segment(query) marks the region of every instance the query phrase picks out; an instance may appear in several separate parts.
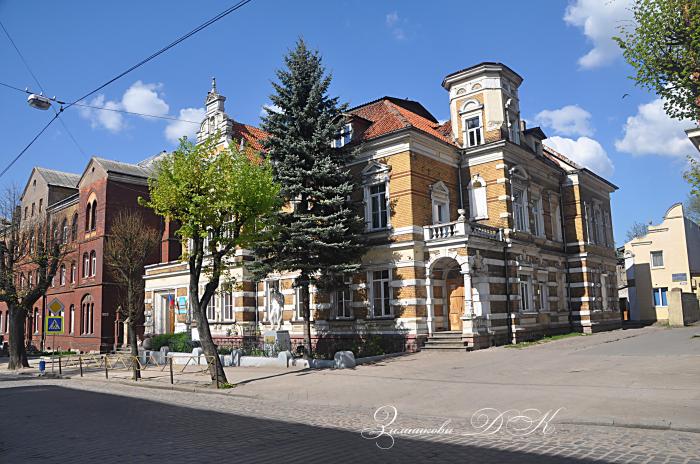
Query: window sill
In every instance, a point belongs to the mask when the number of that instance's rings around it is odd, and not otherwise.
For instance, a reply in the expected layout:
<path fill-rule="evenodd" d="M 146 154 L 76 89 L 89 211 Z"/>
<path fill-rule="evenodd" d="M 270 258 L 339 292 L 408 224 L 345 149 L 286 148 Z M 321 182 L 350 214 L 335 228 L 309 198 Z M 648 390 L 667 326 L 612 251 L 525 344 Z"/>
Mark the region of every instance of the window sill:
<path fill-rule="evenodd" d="M 390 320 L 395 318 L 395 316 L 393 315 L 387 315 L 383 316 L 370 316 L 365 319 L 369 320 Z"/>
<path fill-rule="evenodd" d="M 331 319 L 331 320 L 338 321 L 354 321 L 357 319 L 353 316 L 336 316 Z"/>

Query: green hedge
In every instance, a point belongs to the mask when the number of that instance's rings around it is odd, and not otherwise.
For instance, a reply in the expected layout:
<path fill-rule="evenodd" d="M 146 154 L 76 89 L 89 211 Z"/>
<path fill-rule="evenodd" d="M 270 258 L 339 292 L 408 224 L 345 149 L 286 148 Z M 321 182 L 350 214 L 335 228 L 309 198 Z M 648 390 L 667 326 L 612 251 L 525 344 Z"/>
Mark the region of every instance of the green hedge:
<path fill-rule="evenodd" d="M 171 334 L 162 334 L 156 335 L 151 338 L 151 350 L 156 351 L 160 350 L 161 347 L 166 346 L 170 347 L 170 351 L 177 352 L 192 352 L 193 344 L 190 338 L 186 332 Z"/>

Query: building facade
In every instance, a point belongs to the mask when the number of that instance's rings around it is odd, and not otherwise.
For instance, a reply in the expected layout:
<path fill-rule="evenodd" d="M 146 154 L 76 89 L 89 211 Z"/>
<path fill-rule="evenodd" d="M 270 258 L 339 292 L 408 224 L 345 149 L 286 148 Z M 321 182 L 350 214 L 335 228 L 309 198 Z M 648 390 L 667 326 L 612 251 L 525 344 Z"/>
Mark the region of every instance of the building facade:
<path fill-rule="evenodd" d="M 700 278 L 700 227 L 684 215 L 684 206 L 679 203 L 670 207 L 660 224 L 648 226 L 648 234 L 633 239 L 625 244 L 623 250 L 624 266 L 628 284 L 626 289 L 631 320 L 647 323 L 669 323 L 670 294 L 676 288 L 684 294 L 700 295 L 698 285 Z"/>
<path fill-rule="evenodd" d="M 347 278 L 346 287 L 331 294 L 312 291 L 312 338 L 315 343 L 339 345 L 364 333 L 398 340 L 405 348 L 416 349 L 438 332 L 454 333 L 465 348 L 477 348 L 571 331 L 591 332 L 620 327 L 610 200 L 615 185 L 543 145 L 545 135 L 540 128 L 527 128 L 520 118 L 519 89 L 523 78 L 501 63 L 483 63 L 448 75 L 443 81 L 451 118 L 442 124 L 419 102 L 386 96 L 349 110 L 335 146 L 357 148 L 358 155 L 349 166 L 358 186 L 353 198 L 364 214 L 369 245 L 362 261 L 363 271 Z M 301 340 L 303 327 L 293 274 L 273 275 L 255 283 L 243 267 L 235 269 L 237 286 L 220 292 L 207 310 L 214 336 L 226 344 L 273 327 L 272 319 L 281 311 L 281 328 L 290 332 L 292 339 Z M 187 265 L 177 260 L 147 266 L 145 275 L 147 311 L 153 333 L 186 330 L 190 321 L 187 306 Z M 224 99 L 214 87 L 207 97 L 207 115 L 198 135 L 199 141 L 216 129 L 222 130 L 222 143 L 257 147 L 264 133 L 236 122 L 224 113 Z M 255 259 L 247 250 L 239 250 L 235 259 L 243 262 Z"/>
<path fill-rule="evenodd" d="M 119 290 L 103 260 L 105 245 L 109 237 L 111 224 L 121 210 L 140 210 L 147 224 L 164 232 L 162 252 L 180 256 L 179 245 L 172 245 L 173 251 L 168 250 L 173 238 L 168 236 L 169 230 L 158 217 L 138 205 L 138 197 L 148 197 L 147 180 L 150 174 L 151 159 L 139 164 L 129 164 L 93 157 L 81 175 L 34 167 L 21 198 L 21 227 L 30 238 L 48 233 L 50 239 L 61 244 L 64 251 L 57 272 L 46 293 L 46 297 L 36 302 L 27 319 L 27 341 L 37 348 L 71 350 L 83 352 L 103 352 L 112 350 L 116 344 L 123 341 L 123 324 L 117 323 L 117 309 L 120 304 Z M 57 301 L 63 306 L 64 334 L 48 337 L 44 335 L 44 321 L 48 306 Z M 20 268 L 20 282 L 26 282 L 30 286 L 37 281 L 36 268 Z M 9 317 L 6 305 L 0 302 L 0 330 L 7 335 L 9 329 Z M 160 253 L 154 252 L 148 262 L 162 261 Z"/>

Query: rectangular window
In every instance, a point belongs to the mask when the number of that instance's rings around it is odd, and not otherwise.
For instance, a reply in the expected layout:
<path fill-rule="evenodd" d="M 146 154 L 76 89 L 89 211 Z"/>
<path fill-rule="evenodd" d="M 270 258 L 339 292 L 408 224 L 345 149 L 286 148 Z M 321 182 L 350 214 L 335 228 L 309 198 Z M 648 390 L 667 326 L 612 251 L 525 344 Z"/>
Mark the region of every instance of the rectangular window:
<path fill-rule="evenodd" d="M 659 268 L 664 266 L 664 262 L 663 251 L 652 251 L 651 254 L 651 267 L 654 268 Z"/>
<path fill-rule="evenodd" d="M 299 320 L 303 319 L 303 312 L 301 298 L 301 288 L 296 286 L 295 291 L 295 318 Z"/>
<path fill-rule="evenodd" d="M 549 310 L 549 287 L 546 281 L 545 283 L 538 283 L 539 303 L 539 310 L 545 312 Z"/>
<path fill-rule="evenodd" d="M 533 302 L 532 293 L 532 281 L 530 276 L 526 275 L 519 275 L 520 284 L 519 282 L 520 290 L 520 311 L 527 312 L 532 311 L 532 300 Z"/>
<path fill-rule="evenodd" d="M 371 274 L 372 303 L 373 315 L 374 317 L 391 316 L 390 300 L 390 270 L 381 270 L 379 271 L 373 271 Z"/>
<path fill-rule="evenodd" d="M 347 318 L 352 317 L 351 298 L 351 290 L 348 286 L 336 291 L 334 296 L 336 309 L 336 314 L 338 318 Z"/>
<path fill-rule="evenodd" d="M 434 223 L 439 224 L 448 222 L 447 203 L 442 201 L 434 200 Z"/>
<path fill-rule="evenodd" d="M 608 287 L 607 289 L 608 283 L 608 278 L 607 274 L 601 274 L 600 278 L 601 292 L 601 306 L 603 310 L 608 309 Z"/>
<path fill-rule="evenodd" d="M 336 138 L 331 145 L 335 148 L 340 148 L 346 145 L 351 142 L 352 136 L 352 124 L 345 124 L 341 129 Z"/>
<path fill-rule="evenodd" d="M 552 200 L 550 203 L 550 212 L 552 223 L 552 229 L 553 239 L 557 241 L 562 241 L 562 231 L 561 212 L 558 200 Z"/>
<path fill-rule="evenodd" d="M 373 230 L 386 228 L 388 225 L 388 213 L 387 206 L 386 183 L 382 181 L 382 183 L 369 186 L 369 199 L 370 229 Z"/>
<path fill-rule="evenodd" d="M 480 145 L 483 143 L 483 133 L 481 119 L 480 115 L 475 116 L 464 119 L 464 125 L 466 144 L 468 147 L 472 147 Z"/>
<path fill-rule="evenodd" d="M 527 217 L 525 205 L 526 200 L 525 195 L 526 195 L 524 190 L 519 188 L 513 188 L 513 203 L 514 225 L 516 230 L 524 231 L 528 231 L 529 229 L 527 222 Z"/>
<path fill-rule="evenodd" d="M 520 123 L 517 116 L 510 112 L 509 117 L 510 126 L 509 129 L 509 140 L 515 144 L 520 144 Z"/>
<path fill-rule="evenodd" d="M 667 298 L 667 294 L 668 288 L 663 287 L 661 288 L 654 288 L 653 292 L 654 306 L 668 306 Z"/>
<path fill-rule="evenodd" d="M 222 296 L 223 316 L 223 320 L 230 321 L 234 319 L 233 302 L 232 292 L 226 291 Z"/>
<path fill-rule="evenodd" d="M 534 224 L 534 228 L 533 232 L 536 236 L 540 237 L 544 236 L 544 219 L 543 214 L 542 199 L 539 197 L 533 197 L 532 208 L 533 208 Z"/>

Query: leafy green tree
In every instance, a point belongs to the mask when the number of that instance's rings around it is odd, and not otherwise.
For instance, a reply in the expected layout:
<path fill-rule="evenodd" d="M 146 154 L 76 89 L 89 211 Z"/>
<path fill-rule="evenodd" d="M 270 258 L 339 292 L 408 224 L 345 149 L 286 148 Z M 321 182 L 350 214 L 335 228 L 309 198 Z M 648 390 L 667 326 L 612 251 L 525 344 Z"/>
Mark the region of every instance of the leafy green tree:
<path fill-rule="evenodd" d="M 280 183 L 282 198 L 288 206 L 277 214 L 277 239 L 257 244 L 256 251 L 258 269 L 261 275 L 273 270 L 281 272 L 299 272 L 294 285 L 299 288 L 301 309 L 305 323 L 304 330 L 306 352 L 311 354 L 309 294 L 309 285 L 327 290 L 337 287 L 343 276 L 357 271 L 363 250 L 363 219 L 359 217 L 350 199 L 355 184 L 346 165 L 352 158 L 353 152 L 346 147 L 334 149 L 333 144 L 344 122 L 342 114 L 346 107 L 327 95 L 332 78 L 325 72 L 319 52 L 308 49 L 301 38 L 295 48 L 285 58 L 286 69 L 278 70 L 271 101 L 278 109 L 268 111 L 261 126 L 270 135 L 263 141 L 266 153 L 272 162 L 275 179 Z"/>
<path fill-rule="evenodd" d="M 189 245 L 182 258 L 188 262 L 189 278 L 189 303 L 204 353 L 215 360 L 210 369 L 212 382 L 218 379 L 218 388 L 227 382 L 210 330 L 205 310 L 222 281 L 226 281 L 231 264 L 229 257 L 239 248 L 247 248 L 255 240 L 279 207 L 279 185 L 274 181 L 270 163 L 250 151 L 244 153 L 237 150 L 235 141 L 228 149 L 218 146 L 219 134 L 215 134 L 199 144 L 193 144 L 183 137 L 177 150 L 158 163 L 155 176 L 149 182 L 150 200 L 141 201 L 165 219 L 181 224 L 177 234 Z M 200 294 L 200 281 L 203 274 L 209 279 Z"/>
<path fill-rule="evenodd" d="M 700 108 L 698 99 L 700 95 L 700 2 L 696 0 L 635 0 L 632 9 L 634 22 L 619 26 L 621 36 L 615 38 L 622 50 L 626 60 L 637 72 L 632 78 L 638 85 L 654 92 L 663 98 L 666 111 L 672 118 L 700 120 Z"/>

